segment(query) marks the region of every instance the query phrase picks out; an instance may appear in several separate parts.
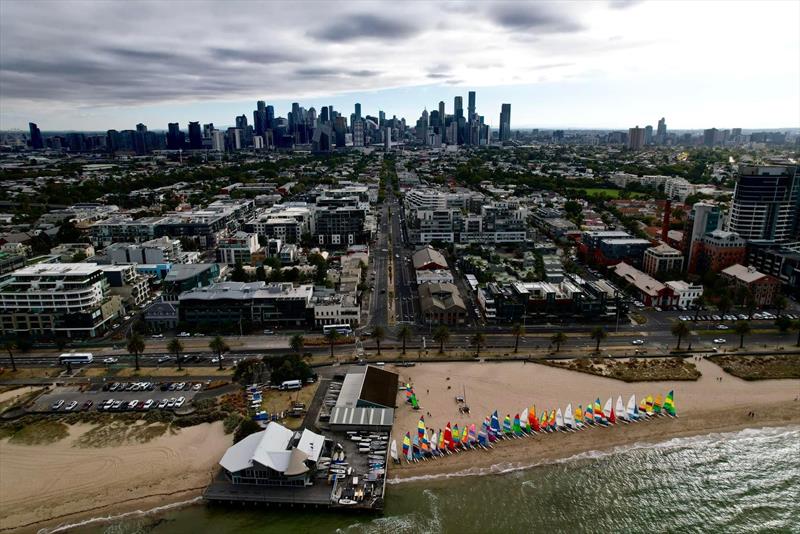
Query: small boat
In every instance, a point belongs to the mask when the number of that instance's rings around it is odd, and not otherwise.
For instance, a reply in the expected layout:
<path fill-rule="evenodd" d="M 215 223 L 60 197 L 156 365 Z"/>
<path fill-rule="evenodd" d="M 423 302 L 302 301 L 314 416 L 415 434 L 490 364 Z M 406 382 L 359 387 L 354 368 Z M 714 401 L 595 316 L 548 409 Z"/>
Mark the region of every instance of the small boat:
<path fill-rule="evenodd" d="M 672 389 L 667 395 L 664 402 L 664 410 L 667 415 L 671 417 L 677 417 L 677 415 L 674 403 L 674 392 Z"/>
<path fill-rule="evenodd" d="M 560 431 L 565 429 L 565 425 L 564 418 L 562 412 L 560 408 L 557 409 L 555 420 L 556 422 L 556 429 Z"/>
<path fill-rule="evenodd" d="M 610 423 L 613 409 L 613 401 L 611 396 L 606 402 L 603 408 L 603 415 L 605 420 Z"/>
<path fill-rule="evenodd" d="M 627 415 L 623 404 L 622 397 L 618 396 L 615 407 L 616 417 L 623 421 L 627 423 Z"/>
<path fill-rule="evenodd" d="M 636 416 L 637 407 L 635 395 L 631 395 L 626 407 L 625 411 L 627 420 L 631 422 L 636 422 L 638 418 Z"/>
<path fill-rule="evenodd" d="M 575 431 L 575 424 L 574 413 L 572 408 L 572 404 L 569 404 L 566 409 L 564 413 L 563 422 L 565 429 L 569 431 Z"/>

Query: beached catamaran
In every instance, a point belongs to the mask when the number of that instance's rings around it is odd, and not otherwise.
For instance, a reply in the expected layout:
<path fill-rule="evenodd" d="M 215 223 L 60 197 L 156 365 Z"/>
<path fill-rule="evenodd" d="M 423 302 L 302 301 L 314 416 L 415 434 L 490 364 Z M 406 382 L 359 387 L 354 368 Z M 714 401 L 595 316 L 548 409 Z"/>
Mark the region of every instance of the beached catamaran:
<path fill-rule="evenodd" d="M 475 424 L 466 424 L 461 428 L 448 422 L 443 430 L 426 429 L 424 417 L 419 418 L 416 433 L 406 432 L 402 442 L 402 455 L 398 456 L 396 442 L 392 440 L 390 452 L 392 458 L 397 464 L 403 457 L 410 463 L 473 449 L 491 450 L 495 441 L 506 439 L 518 439 L 539 434 L 560 431 L 572 432 L 598 425 L 607 427 L 618 422 L 633 423 L 660 415 L 677 417 L 673 389 L 663 397 L 659 394 L 644 396 L 638 404 L 635 394 L 631 396 L 625 406 L 620 395 L 615 402 L 611 396 L 602 407 L 599 398 L 587 404 L 585 411 L 580 404 L 576 409 L 570 402 L 562 413 L 561 408 L 542 411 L 540 416 L 536 415 L 535 404 L 512 416 L 508 413 L 504 418 L 501 426 L 497 409 L 483 420 L 479 432 Z M 408 403 L 419 409 L 412 387 L 408 384 L 406 390 Z"/>

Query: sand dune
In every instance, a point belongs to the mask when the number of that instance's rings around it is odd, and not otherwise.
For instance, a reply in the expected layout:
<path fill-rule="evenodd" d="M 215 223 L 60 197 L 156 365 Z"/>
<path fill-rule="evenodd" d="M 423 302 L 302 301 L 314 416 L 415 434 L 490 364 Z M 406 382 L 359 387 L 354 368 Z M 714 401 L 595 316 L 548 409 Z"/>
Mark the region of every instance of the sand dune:
<path fill-rule="evenodd" d="M 607 378 L 534 364 L 515 363 L 424 363 L 415 367 L 398 369 L 402 382 L 412 382 L 422 409 L 415 411 L 404 401 L 405 393 L 399 393 L 394 432 L 398 445 L 407 431 L 415 432 L 420 415 L 425 415 L 427 428 L 441 429 L 449 422 L 463 426 L 474 422 L 478 429 L 485 416 L 497 409 L 501 419 L 507 414 L 514 415 L 535 403 L 537 412 L 590 402 L 599 396 L 602 404 L 610 397 L 622 396 L 625 402 L 630 395 L 664 394 L 674 388 L 679 419 L 660 418 L 650 422 L 568 434 L 549 435 L 527 440 L 514 440 L 498 444 L 492 452 L 465 452 L 439 460 L 391 467 L 390 478 L 401 478 L 444 473 L 487 467 L 502 463 L 520 465 L 566 457 L 589 450 L 600 450 L 637 441 L 657 442 L 674 437 L 753 427 L 800 423 L 800 380 L 776 380 L 749 382 L 727 375 L 713 363 L 704 360 L 696 363 L 703 375 L 697 382 L 661 382 L 627 383 Z M 454 396 L 465 394 L 472 414 L 460 414 Z M 747 415 L 754 410 L 755 418 Z"/>
<path fill-rule="evenodd" d="M 70 437 L 53 444 L 37 446 L 8 444 L 7 440 L 0 441 L 0 530 L 13 529 L 40 522 L 59 523 L 53 519 L 91 510 L 96 514 L 113 509 L 116 513 L 127 507 L 141 508 L 148 497 L 157 496 L 157 505 L 179 499 L 189 491 L 196 493 L 208 483 L 217 466 L 217 462 L 231 442 L 231 437 L 224 434 L 220 422 L 180 430 L 177 434 L 160 436 L 149 443 L 100 448 L 78 448 L 73 446 L 74 440 L 89 429 L 91 425 L 75 425 L 70 428 Z"/>

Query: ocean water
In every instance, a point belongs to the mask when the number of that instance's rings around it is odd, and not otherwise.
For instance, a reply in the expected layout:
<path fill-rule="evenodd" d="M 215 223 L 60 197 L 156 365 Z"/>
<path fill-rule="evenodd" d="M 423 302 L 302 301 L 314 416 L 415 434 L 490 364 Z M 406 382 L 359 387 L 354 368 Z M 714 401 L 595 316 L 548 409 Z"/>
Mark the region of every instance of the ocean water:
<path fill-rule="evenodd" d="M 800 532 L 800 427 L 750 429 L 737 432 L 676 439 L 656 444 L 639 444 L 603 452 L 591 452 L 551 464 L 537 465 L 534 457 L 528 466 L 498 466 L 485 470 L 390 484 L 384 517 L 287 510 L 277 511 L 211 507 L 193 504 L 43 532 L 67 531 L 78 533 L 107 534 L 292 533 L 338 532 L 343 533 L 469 533 L 491 530 L 498 532 L 594 533 L 707 532 Z"/>

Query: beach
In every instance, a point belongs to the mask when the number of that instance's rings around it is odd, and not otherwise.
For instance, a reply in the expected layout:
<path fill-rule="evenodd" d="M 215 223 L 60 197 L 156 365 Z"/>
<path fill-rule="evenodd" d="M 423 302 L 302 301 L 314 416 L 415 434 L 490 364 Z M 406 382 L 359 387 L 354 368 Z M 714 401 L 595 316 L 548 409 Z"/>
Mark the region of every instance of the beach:
<path fill-rule="evenodd" d="M 231 443 L 231 436 L 224 434 L 221 421 L 187 428 L 163 435 L 146 443 L 97 448 L 74 447 L 75 440 L 93 427 L 85 424 L 71 426 L 69 437 L 48 445 L 10 445 L 7 440 L 0 441 L 0 530 L 34 531 L 43 526 L 53 526 L 63 522 L 72 522 L 83 517 L 116 514 L 129 510 L 146 509 L 199 496 L 217 469 L 217 463 Z"/>
<path fill-rule="evenodd" d="M 745 381 L 726 374 L 715 364 L 702 360 L 696 363 L 703 376 L 696 381 L 654 382 L 627 383 L 617 380 L 535 364 L 518 362 L 498 363 L 424 363 L 408 368 L 398 368 L 402 383 L 412 383 L 421 408 L 415 412 L 405 400 L 405 392 L 399 392 L 393 435 L 399 447 L 406 432 L 415 433 L 420 415 L 424 415 L 427 428 L 443 429 L 448 422 L 462 427 L 473 422 L 479 430 L 484 417 L 497 410 L 501 420 L 507 414 L 513 416 L 535 403 L 537 412 L 588 403 L 599 397 L 602 404 L 610 397 L 616 398 L 621 395 L 626 403 L 629 396 L 664 395 L 674 389 L 678 418 L 663 417 L 635 424 L 618 424 L 610 428 L 593 427 L 581 432 L 549 434 L 495 443 L 491 451 L 467 451 L 429 461 L 391 466 L 389 481 L 422 477 L 464 475 L 486 472 L 500 472 L 551 462 L 594 451 L 604 451 L 637 443 L 658 443 L 674 438 L 751 428 L 800 424 L 800 380 L 777 380 Z M 471 414 L 460 414 L 455 396 L 465 396 Z"/>

